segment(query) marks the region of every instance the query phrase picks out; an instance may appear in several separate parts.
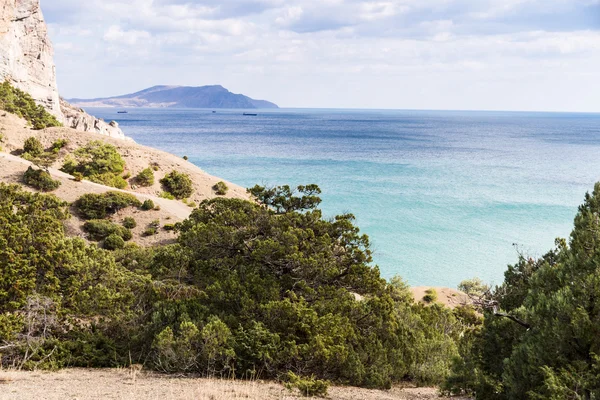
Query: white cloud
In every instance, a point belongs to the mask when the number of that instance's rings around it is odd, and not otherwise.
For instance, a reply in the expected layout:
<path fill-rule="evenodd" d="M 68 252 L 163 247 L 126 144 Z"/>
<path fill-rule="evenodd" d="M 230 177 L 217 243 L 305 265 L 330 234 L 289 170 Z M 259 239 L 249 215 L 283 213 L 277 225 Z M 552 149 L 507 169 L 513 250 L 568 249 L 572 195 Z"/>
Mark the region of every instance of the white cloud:
<path fill-rule="evenodd" d="M 145 31 L 131 30 L 124 30 L 120 27 L 116 25 L 111 25 L 105 33 L 103 37 L 105 41 L 110 42 L 115 42 L 119 44 L 123 44 L 131 46 L 136 44 L 142 40 L 146 40 L 150 38 L 151 34 Z"/>
<path fill-rule="evenodd" d="M 60 88 L 67 97 L 87 97 L 118 94 L 156 84 L 222 84 L 232 90 L 272 100 L 288 106 L 443 108 L 565 108 L 564 98 L 574 99 L 567 107 L 585 109 L 600 105 L 600 82 L 593 78 L 593 65 L 600 65 L 600 23 L 584 17 L 600 7 L 599 1 L 579 0 L 435 0 L 90 0 L 84 2 L 69 0 L 51 0 L 46 14 L 55 46 Z M 537 96 L 544 83 L 557 87 L 554 96 Z M 536 98 L 540 105 L 520 103 L 524 98 Z M 71 55 L 78 49 L 85 49 L 76 58 Z M 569 77 L 569 86 L 559 84 Z M 58 12 L 68 7 L 70 13 Z"/>

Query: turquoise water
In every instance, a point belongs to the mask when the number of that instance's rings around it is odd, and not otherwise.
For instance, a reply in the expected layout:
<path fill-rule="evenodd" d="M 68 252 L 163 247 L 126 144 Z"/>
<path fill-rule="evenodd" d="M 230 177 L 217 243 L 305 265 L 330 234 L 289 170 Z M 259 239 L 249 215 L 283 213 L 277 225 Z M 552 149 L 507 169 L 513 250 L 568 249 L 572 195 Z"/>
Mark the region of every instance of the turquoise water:
<path fill-rule="evenodd" d="M 374 259 L 385 277 L 400 275 L 413 285 L 456 286 L 461 280 L 475 276 L 496 284 L 500 283 L 507 264 L 516 262 L 518 251 L 536 257 L 553 247 L 554 237 L 568 237 L 576 210 L 584 195 L 600 177 L 600 114 L 406 111 L 314 110 L 287 109 L 259 112 L 258 116 L 243 116 L 241 111 L 135 109 L 126 114 L 117 114 L 115 109 L 89 109 L 95 114 L 106 119 L 116 119 L 127 134 L 138 142 L 189 158 L 207 172 L 244 186 L 317 183 L 323 190 L 323 209 L 328 216 L 350 211 L 357 216 L 357 224 L 372 240 Z"/>

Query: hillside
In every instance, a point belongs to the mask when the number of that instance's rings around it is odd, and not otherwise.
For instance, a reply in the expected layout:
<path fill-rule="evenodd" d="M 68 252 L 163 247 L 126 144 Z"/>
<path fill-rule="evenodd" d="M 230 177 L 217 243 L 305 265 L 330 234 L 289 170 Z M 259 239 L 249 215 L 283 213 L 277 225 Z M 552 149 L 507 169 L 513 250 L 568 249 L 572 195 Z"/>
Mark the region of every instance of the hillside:
<path fill-rule="evenodd" d="M 81 107 L 118 107 L 122 108 L 145 107 L 203 108 L 255 109 L 260 108 L 278 108 L 276 104 L 263 100 L 256 100 L 241 94 L 236 94 L 219 85 L 197 87 L 179 86 L 155 86 L 135 93 L 106 98 L 84 99 L 68 99 L 72 103 Z"/>
<path fill-rule="evenodd" d="M 100 140 L 113 145 L 125 160 L 127 173 L 134 177 L 141 171 L 152 164 L 157 166 L 154 185 L 147 187 L 136 186 L 133 179 L 129 178 L 130 184 L 122 191 L 133 193 L 141 201 L 149 199 L 160 206 L 160 210 L 145 212 L 130 209 L 122 210 L 112 217 L 113 222 L 117 222 L 128 216 L 134 216 L 138 224 L 133 230 L 133 241 L 142 245 L 151 245 L 173 241 L 174 233 L 161 230 L 157 235 L 146 237 L 142 236 L 142 232 L 148 224 L 157 219 L 161 224 L 178 222 L 188 217 L 193 209 L 179 200 L 160 199 L 159 195 L 163 190 L 158 180 L 174 169 L 190 175 L 193 183 L 194 194 L 189 198 L 189 202 L 198 203 L 205 199 L 217 197 L 211 187 L 221 180 L 206 173 L 194 165 L 177 156 L 128 141 L 121 140 L 94 133 L 76 131 L 70 128 L 50 128 L 42 130 L 31 130 L 24 120 L 8 113 L 1 113 L 0 118 L 0 131 L 3 137 L 2 148 L 0 152 L 0 182 L 22 184 L 23 174 L 31 163 L 17 155 L 22 148 L 26 138 L 37 137 L 45 148 L 50 147 L 52 143 L 58 139 L 65 139 L 69 143 L 61 151 L 57 159 L 49 169 L 53 178 L 61 181 L 61 186 L 52 193 L 64 200 L 73 202 L 86 193 L 102 193 L 119 189 L 87 181 L 75 182 L 71 176 L 59 170 L 65 159 L 77 149 L 95 140 Z M 82 230 L 83 221 L 74 213 L 73 217 L 67 221 L 68 235 L 86 237 Z M 227 182 L 229 189 L 226 197 L 247 198 L 245 189 Z"/>

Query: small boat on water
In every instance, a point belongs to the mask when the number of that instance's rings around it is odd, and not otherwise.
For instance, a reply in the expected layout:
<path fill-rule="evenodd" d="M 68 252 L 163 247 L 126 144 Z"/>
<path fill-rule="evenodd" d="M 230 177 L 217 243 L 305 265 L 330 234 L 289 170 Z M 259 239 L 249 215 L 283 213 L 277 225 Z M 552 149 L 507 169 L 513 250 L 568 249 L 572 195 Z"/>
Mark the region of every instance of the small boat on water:
<path fill-rule="evenodd" d="M 217 112 L 213 110 L 212 113 L 216 113 Z"/>
<path fill-rule="evenodd" d="M 126 114 L 129 112 L 125 110 L 121 111 L 117 111 L 117 113 L 122 114 Z"/>
<path fill-rule="evenodd" d="M 243 115 L 246 116 L 256 116 L 259 114 L 253 113 L 244 112 Z"/>

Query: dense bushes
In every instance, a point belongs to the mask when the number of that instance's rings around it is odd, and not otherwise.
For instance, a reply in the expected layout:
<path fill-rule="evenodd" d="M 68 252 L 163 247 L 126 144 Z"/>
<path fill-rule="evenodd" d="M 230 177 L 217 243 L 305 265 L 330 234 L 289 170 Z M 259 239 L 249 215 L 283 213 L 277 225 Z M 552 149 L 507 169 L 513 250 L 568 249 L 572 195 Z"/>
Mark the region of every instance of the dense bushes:
<path fill-rule="evenodd" d="M 597 226 L 600 212 L 600 184 L 596 184 L 592 194 L 586 194 L 584 204 L 579 207 L 569 242 L 563 239 L 556 239 L 556 248 L 538 259 L 521 256 L 516 264 L 508 267 L 503 284 L 490 293 L 479 289 L 479 298 L 485 312 L 485 322 L 481 330 L 467 336 L 463 342 L 461 356 L 454 364 L 452 374 L 446 384 L 448 392 L 474 394 L 477 399 L 600 399 L 600 296 L 600 231 Z"/>
<path fill-rule="evenodd" d="M 193 186 L 192 181 L 188 175 L 174 170 L 161 179 L 160 182 L 163 186 L 165 190 L 176 198 L 181 199 L 189 197 L 193 192 Z"/>
<path fill-rule="evenodd" d="M 122 189 L 126 187 L 127 183 L 121 175 L 124 170 L 125 163 L 120 155 L 114 146 L 98 141 L 93 141 L 75 151 L 75 159 L 67 159 L 61 169 L 63 171 L 70 174 L 79 173 L 84 177 L 90 181 Z"/>
<path fill-rule="evenodd" d="M 63 222 L 68 217 L 67 204 L 53 196 L 25 192 L 15 185 L 0 184 L 0 287 L 0 342 L 3 346 L 0 362 L 1 366 L 20 365 L 26 368 L 55 368 L 69 365 L 90 366 L 114 366 L 119 361 L 115 359 L 115 344 L 124 333 L 122 321 L 131 321 L 132 316 L 138 314 L 133 293 L 142 294 L 145 284 L 142 277 L 136 276 L 117 264 L 112 256 L 78 238 L 65 238 Z"/>
<path fill-rule="evenodd" d="M 113 233 L 108 236 L 104 241 L 103 247 L 108 250 L 115 250 L 124 248 L 125 244 L 125 240 L 122 236 Z"/>
<path fill-rule="evenodd" d="M 38 170 L 34 169 L 30 166 L 24 174 L 23 178 L 23 182 L 28 185 L 34 188 L 45 192 L 49 192 L 55 190 L 61 185 L 60 181 L 52 179 L 51 175 L 47 172 L 43 170 L 39 169 Z"/>
<path fill-rule="evenodd" d="M 31 124 L 34 129 L 43 129 L 47 127 L 52 127 L 61 126 L 60 122 L 54 116 L 47 112 L 43 106 L 37 105 L 30 95 L 14 87 L 8 81 L 4 81 L 0 86 L 0 109 L 7 111 L 25 119 Z"/>
<path fill-rule="evenodd" d="M 36 234 L 12 237 L 12 229 L 0 230 L 0 264 L 8 273 L 0 275 L 0 310 L 6 323 L 0 323 L 1 340 L 10 343 L 18 342 L 18 333 L 26 329 L 27 303 L 36 295 L 48 297 L 59 321 L 71 330 L 50 329 L 30 366 L 112 366 L 145 359 L 146 366 L 164 371 L 191 371 L 209 375 L 260 378 L 288 378 L 290 384 L 309 394 L 323 394 L 329 381 L 369 387 L 389 387 L 393 383 L 407 378 L 419 384 L 439 383 L 447 376 L 450 360 L 459 354 L 458 339 L 476 328 L 477 318 L 464 308 L 453 311 L 436 304 L 427 307 L 415 304 L 407 287 L 398 279 L 387 282 L 381 278 L 378 269 L 372 266 L 368 238 L 360 233 L 349 213 L 325 220 L 317 207 L 320 202 L 313 186 L 299 188 L 299 197 L 282 195 L 286 188 L 268 189 L 278 199 L 261 205 L 239 199 L 218 198 L 202 202 L 186 221 L 177 225 L 179 236 L 175 244 L 146 249 L 120 243 L 122 227 L 105 221 L 89 221 L 86 228 L 105 238 L 104 247 L 117 249 L 110 253 L 75 239 L 64 239 L 62 220 L 66 215 L 66 206 L 52 197 L 29 197 L 13 188 L 12 195 L 26 200 L 0 202 L 0 220 L 37 228 Z M 119 208 L 131 205 L 131 201 L 116 201 L 111 193 L 78 200 L 78 207 L 85 217 L 102 218 Z M 26 352 L 15 351 L 2 359 L 5 365 Z M 34 207 L 34 219 L 24 209 L 16 218 L 14 204 L 19 208 Z M 256 196 L 265 200 L 271 195 L 255 190 Z M 33 247 L 26 241 L 29 236 L 37 238 Z M 62 349 L 49 355 L 53 345 Z M 39 201 L 49 202 L 49 206 L 39 207 Z M 58 243 L 69 243 L 68 247 L 56 247 Z M 154 221 L 148 229 L 159 229 Z"/>
<path fill-rule="evenodd" d="M 139 208 L 142 204 L 133 194 L 112 191 L 101 194 L 85 194 L 75 202 L 75 206 L 80 216 L 84 219 L 103 219 L 117 212 L 122 209 L 133 206 Z"/>
<path fill-rule="evenodd" d="M 93 240 L 99 241 L 104 239 L 111 235 L 116 235 L 120 237 L 126 241 L 132 239 L 132 234 L 130 230 L 123 226 L 118 225 L 110 221 L 106 220 L 91 220 L 85 222 L 83 226 L 84 231 L 88 233 L 90 238 Z"/>

